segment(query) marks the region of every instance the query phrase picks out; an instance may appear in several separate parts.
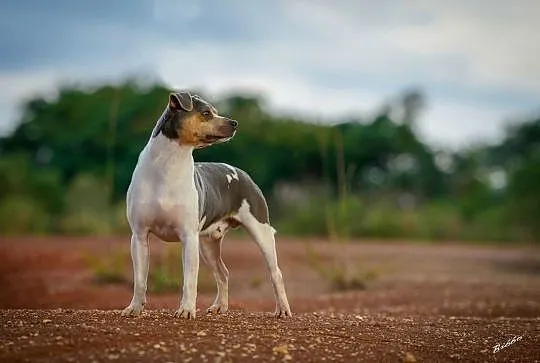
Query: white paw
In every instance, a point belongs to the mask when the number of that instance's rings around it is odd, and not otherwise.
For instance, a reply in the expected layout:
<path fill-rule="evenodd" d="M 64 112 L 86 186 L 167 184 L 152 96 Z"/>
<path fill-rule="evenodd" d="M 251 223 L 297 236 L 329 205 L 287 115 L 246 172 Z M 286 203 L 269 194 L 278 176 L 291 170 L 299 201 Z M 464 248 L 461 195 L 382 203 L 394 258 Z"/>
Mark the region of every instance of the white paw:
<path fill-rule="evenodd" d="M 144 305 L 140 304 L 131 304 L 123 310 L 121 314 L 121 316 L 129 317 L 130 316 L 140 316 L 144 308 Z"/>
<path fill-rule="evenodd" d="M 225 304 L 214 304 L 207 308 L 207 313 L 216 314 L 222 314 L 227 312 L 228 310 L 228 306 Z"/>
<path fill-rule="evenodd" d="M 277 306 L 275 310 L 274 315 L 275 317 L 280 318 L 292 317 L 292 314 L 290 309 L 289 306 L 285 306 L 281 307 Z"/>
<path fill-rule="evenodd" d="M 196 315 L 196 313 L 195 308 L 190 309 L 181 307 L 179 309 L 175 311 L 174 316 L 174 317 L 188 319 L 195 319 Z"/>

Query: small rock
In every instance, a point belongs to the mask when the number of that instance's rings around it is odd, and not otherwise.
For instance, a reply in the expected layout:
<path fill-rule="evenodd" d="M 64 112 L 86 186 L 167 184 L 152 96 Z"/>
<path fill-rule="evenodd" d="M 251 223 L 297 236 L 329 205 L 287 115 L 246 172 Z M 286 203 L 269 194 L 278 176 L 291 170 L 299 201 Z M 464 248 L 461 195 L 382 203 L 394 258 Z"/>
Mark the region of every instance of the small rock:
<path fill-rule="evenodd" d="M 406 353 L 406 354 L 403 361 L 407 363 L 411 363 L 416 362 L 416 358 L 410 353 Z"/>
<path fill-rule="evenodd" d="M 286 344 L 282 345 L 281 345 L 273 347 L 273 350 L 274 354 L 280 353 L 286 355 L 288 354 L 288 348 Z"/>

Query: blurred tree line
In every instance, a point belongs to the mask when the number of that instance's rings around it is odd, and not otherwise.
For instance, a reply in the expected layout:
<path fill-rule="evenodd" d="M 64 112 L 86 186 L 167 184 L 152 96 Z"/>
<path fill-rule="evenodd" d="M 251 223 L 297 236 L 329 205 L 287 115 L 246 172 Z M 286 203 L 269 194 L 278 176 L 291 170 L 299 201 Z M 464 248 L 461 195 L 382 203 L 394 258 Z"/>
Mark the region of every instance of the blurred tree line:
<path fill-rule="evenodd" d="M 540 118 L 525 120 L 507 129 L 505 138 L 497 145 L 481 145 L 457 152 L 433 149 L 420 140 L 415 130 L 415 122 L 427 101 L 421 91 L 410 89 L 386 104 L 372 117 L 345 120 L 331 125 L 279 116 L 267 111 L 263 99 L 252 95 L 232 94 L 218 100 L 210 99 L 221 113 L 240 121 L 239 131 L 231 142 L 195 151 L 196 161 L 223 161 L 237 166 L 249 172 L 268 197 L 272 215 L 280 233 L 342 237 L 378 237 L 444 240 L 539 241 L 540 235 Z M 36 97 L 24 103 L 20 122 L 14 132 L 0 140 L 0 233 L 40 233 L 107 234 L 127 232 L 124 198 L 138 155 L 166 104 L 169 90 L 160 84 L 142 85 L 133 79 L 118 85 L 103 85 L 93 88 L 67 86 L 59 89 L 58 96 L 52 100 Z"/>

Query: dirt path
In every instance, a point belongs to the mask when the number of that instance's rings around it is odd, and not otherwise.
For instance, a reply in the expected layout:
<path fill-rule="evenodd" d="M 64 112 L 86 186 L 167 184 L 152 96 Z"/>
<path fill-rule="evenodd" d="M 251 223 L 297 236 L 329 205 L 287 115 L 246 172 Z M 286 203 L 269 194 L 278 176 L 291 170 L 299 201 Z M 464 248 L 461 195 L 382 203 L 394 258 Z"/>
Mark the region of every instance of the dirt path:
<path fill-rule="evenodd" d="M 119 311 L 71 310 L 30 310 L 4 311 L 0 313 L 2 327 L 1 360 L 8 362 L 26 361 L 39 362 L 53 361 L 58 362 L 107 361 L 130 362 L 138 361 L 159 362 L 185 362 L 190 361 L 223 362 L 278 361 L 289 360 L 301 362 L 330 361 L 381 361 L 388 362 L 411 361 L 439 362 L 462 361 L 474 362 L 491 361 L 532 361 L 540 359 L 540 321 L 535 319 L 504 318 L 500 319 L 450 318 L 401 314 L 395 315 L 385 314 L 358 315 L 338 313 L 302 313 L 286 321 L 277 320 L 265 314 L 234 311 L 224 316 L 202 316 L 193 322 L 171 318 L 171 311 L 152 311 L 139 318 L 124 319 L 119 316 Z M 522 336 L 521 340 L 493 354 L 493 341 L 503 343 L 517 332 Z"/>
<path fill-rule="evenodd" d="M 202 311 L 213 300 L 214 289 L 212 281 L 201 280 L 197 320 L 187 321 L 173 318 L 172 314 L 178 303 L 179 293 L 174 290 L 149 293 L 148 310 L 139 318 L 123 318 L 118 315 L 131 296 L 129 282 L 99 284 L 95 282 L 96 266 L 88 263 L 89 255 L 104 261 L 117 251 L 121 251 L 122 272 L 128 281 L 130 277 L 129 247 L 124 238 L 96 239 L 61 239 L 22 238 L 0 240 L 0 362 L 137 362 L 248 362 L 252 361 L 345 362 L 493 362 L 540 362 L 540 251 L 537 247 L 517 248 L 360 243 L 348 245 L 335 245 L 319 241 L 309 241 L 309 250 L 304 242 L 281 239 L 279 247 L 280 259 L 294 315 L 291 319 L 281 320 L 272 317 L 273 297 L 260 256 L 255 246 L 241 239 L 227 242 L 224 259 L 231 272 L 231 311 L 225 315 L 207 316 Z M 322 276 L 314 266 L 314 259 L 333 271 L 341 265 L 359 271 L 370 271 L 373 276 L 365 279 L 363 289 L 338 291 L 330 278 Z M 156 270 L 168 250 L 163 244 L 154 243 L 151 248 L 152 263 L 150 273 Z M 515 336 L 515 342 L 502 347 Z M 502 348 L 494 352 L 497 343 Z"/>

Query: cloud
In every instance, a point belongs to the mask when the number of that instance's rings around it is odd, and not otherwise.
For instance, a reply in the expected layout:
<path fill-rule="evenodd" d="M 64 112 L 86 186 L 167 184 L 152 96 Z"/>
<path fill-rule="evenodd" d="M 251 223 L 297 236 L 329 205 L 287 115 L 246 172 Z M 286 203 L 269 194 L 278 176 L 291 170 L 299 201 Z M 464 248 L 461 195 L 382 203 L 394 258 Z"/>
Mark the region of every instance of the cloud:
<path fill-rule="evenodd" d="M 447 57 L 447 62 L 433 63 L 433 68 L 439 67 L 440 71 L 434 74 L 440 81 L 453 82 L 475 86 L 492 87 L 503 87 L 518 90 L 522 89 L 540 95 L 540 52 L 540 45 L 533 40 L 534 34 L 540 33 L 540 3 L 536 1 L 527 1 L 523 0 L 514 2 L 494 1 L 471 2 L 462 0 L 451 2 L 441 2 L 425 1 L 417 2 L 419 9 L 427 13 L 432 20 L 426 24 L 404 26 L 390 32 L 388 38 L 394 40 L 395 46 L 410 54 L 418 56 L 439 57 Z"/>
<path fill-rule="evenodd" d="M 435 99 L 426 111 L 420 118 L 418 122 L 420 134 L 425 138 L 429 140 L 432 145 L 456 148 L 471 146 L 477 143 L 495 142 L 503 136 L 504 128 L 511 120 L 501 115 L 509 114 L 516 115 L 522 111 L 518 108 L 512 109 L 490 105 L 481 106 L 441 99 Z"/>
<path fill-rule="evenodd" d="M 262 92 L 276 110 L 306 114 L 316 119 L 338 117 L 372 110 L 389 97 L 412 85 L 427 91 L 429 108 L 420 123 L 424 135 L 431 142 L 456 145 L 478 137 L 496 137 L 505 118 L 538 106 L 540 85 L 540 48 L 532 39 L 533 34 L 540 32 L 540 5 L 535 1 L 478 1 L 430 2 L 426 0 L 373 2 L 337 0 L 333 2 L 319 0 L 259 1 L 235 0 L 225 3 L 215 0 L 206 1 L 138 0 L 127 6 L 98 0 L 91 6 L 53 1 L 48 4 L 34 0 L 29 3 L 11 4 L 0 18 L 0 45 L 7 55 L 0 60 L 0 79 L 6 86 L 0 90 L 0 128 L 3 120 L 14 121 L 16 102 L 32 89 L 53 89 L 59 78 L 76 80 L 115 79 L 124 74 L 141 70 L 155 75 L 171 86 L 180 88 L 197 87 L 218 94 L 229 90 L 244 89 Z"/>
<path fill-rule="evenodd" d="M 16 125 L 13 121 L 20 116 L 20 108 L 24 100 L 38 93 L 48 93 L 54 91 L 53 87 L 56 78 L 54 72 L 39 72 L 35 73 L 28 73 L 20 74 L 16 73 L 0 74 L 0 84 L 7 85 L 0 88 L 0 134 L 6 134 L 12 131 Z"/>
<path fill-rule="evenodd" d="M 373 3 L 345 1 L 327 2 L 316 0 L 312 2 L 299 1 L 289 8 L 289 17 L 297 20 L 314 34 L 319 55 L 315 63 L 322 68 L 336 68 L 349 73 L 373 72 L 384 77 L 422 81 L 452 83 L 470 87 L 484 87 L 509 88 L 515 91 L 524 90 L 540 95 L 540 60 L 540 46 L 533 40 L 534 34 L 540 33 L 540 3 L 533 0 L 522 0 L 514 2 L 494 1 L 471 2 L 464 0 L 450 2 L 439 2 L 420 0 L 406 2 L 394 1 Z M 322 42 L 326 48 L 326 52 L 322 52 Z"/>
<path fill-rule="evenodd" d="M 142 10 L 133 3 L 126 12 L 119 2 L 107 2 L 100 0 L 93 2 L 93 7 L 88 4 L 53 0 L 47 3 L 36 0 L 30 0 L 23 2 L 11 2 L 3 6 L 0 16 L 0 41 L 3 56 L 0 60 L 0 66 L 3 71 L 42 68 L 53 66 L 60 68 L 74 63 L 91 62 L 123 51 L 129 54 L 129 50 L 141 45 L 142 41 L 147 40 L 146 32 L 142 31 L 143 27 L 135 28 L 134 23 L 144 19 Z"/>

